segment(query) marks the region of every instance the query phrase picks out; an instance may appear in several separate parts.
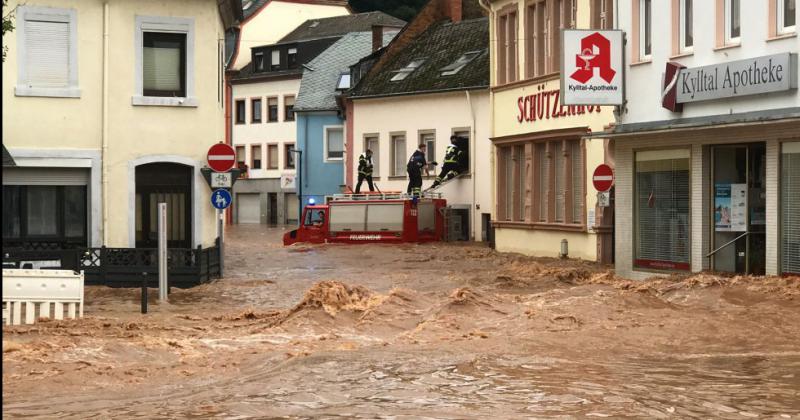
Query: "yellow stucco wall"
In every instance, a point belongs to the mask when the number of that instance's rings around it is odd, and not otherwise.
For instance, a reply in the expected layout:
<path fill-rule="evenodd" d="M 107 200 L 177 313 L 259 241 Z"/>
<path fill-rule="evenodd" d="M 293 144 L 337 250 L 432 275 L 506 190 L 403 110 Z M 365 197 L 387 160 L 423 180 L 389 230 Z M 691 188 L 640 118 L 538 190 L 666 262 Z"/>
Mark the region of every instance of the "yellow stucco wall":
<path fill-rule="evenodd" d="M 275 44 L 283 37 L 293 30 L 299 25 L 309 19 L 330 17 L 350 14 L 347 8 L 339 6 L 283 2 L 278 0 L 269 2 L 265 8 L 245 22 L 242 28 L 240 45 L 238 54 L 232 68 L 238 70 L 251 61 L 251 48 L 259 46 Z"/>
<path fill-rule="evenodd" d="M 109 40 L 108 150 L 104 160 L 107 173 L 108 189 L 103 201 L 108 207 L 107 232 L 107 246 L 129 246 L 133 217 L 130 193 L 133 183 L 131 165 L 144 159 L 192 164 L 196 170 L 205 165 L 205 156 L 209 146 L 224 139 L 224 115 L 219 91 L 220 64 L 217 47 L 224 35 L 215 0 L 119 0 L 109 2 Z M 102 146 L 103 14 L 103 2 L 99 0 L 24 0 L 25 5 L 77 9 L 78 63 L 80 98 L 19 97 L 13 92 L 17 81 L 17 42 L 14 31 L 3 38 L 3 44 L 9 47 L 7 60 L 3 65 L 3 142 L 8 148 L 43 149 L 80 149 L 100 151 Z M 136 90 L 135 21 L 137 15 L 190 18 L 194 20 L 194 70 L 196 107 L 154 106 L 134 106 L 131 102 Z M 206 246 L 211 245 L 216 235 L 214 213 L 210 204 L 210 190 L 196 171 L 194 205 L 199 207 L 194 222 L 199 224 L 195 240 Z M 12 1 L 9 7 L 14 7 L 18 2 Z"/>
<path fill-rule="evenodd" d="M 568 253 L 570 258 L 574 258 L 595 261 L 597 252 L 595 235 L 582 233 L 537 230 L 496 228 L 495 233 L 496 249 L 501 252 L 514 252 L 532 256 L 551 257 L 558 257 L 560 252 L 562 239 L 568 239 Z"/>

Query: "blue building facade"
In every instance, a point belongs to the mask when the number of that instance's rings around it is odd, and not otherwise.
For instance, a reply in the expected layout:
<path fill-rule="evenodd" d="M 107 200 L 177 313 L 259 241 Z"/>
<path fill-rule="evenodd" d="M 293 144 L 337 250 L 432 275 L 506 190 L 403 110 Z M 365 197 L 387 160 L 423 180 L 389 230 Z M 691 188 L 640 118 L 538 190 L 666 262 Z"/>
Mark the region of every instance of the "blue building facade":
<path fill-rule="evenodd" d="M 302 184 L 301 205 L 309 204 L 310 199 L 317 203 L 324 203 L 325 196 L 340 192 L 344 181 L 343 148 L 341 157 L 337 157 L 336 151 L 327 153 L 326 138 L 335 137 L 341 133 L 343 139 L 344 121 L 336 111 L 297 112 L 297 139 L 296 148 L 303 151 L 302 157 L 303 163 L 297 178 L 298 188 Z"/>

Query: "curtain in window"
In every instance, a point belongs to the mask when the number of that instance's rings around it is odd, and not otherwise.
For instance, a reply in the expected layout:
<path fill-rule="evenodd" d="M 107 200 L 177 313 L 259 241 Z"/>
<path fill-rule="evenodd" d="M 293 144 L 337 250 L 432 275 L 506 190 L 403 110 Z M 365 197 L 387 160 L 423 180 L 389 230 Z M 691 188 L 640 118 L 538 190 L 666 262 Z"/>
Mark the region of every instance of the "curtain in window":
<path fill-rule="evenodd" d="M 394 164 L 394 170 L 393 175 L 402 175 L 405 173 L 407 160 L 406 153 L 406 144 L 404 136 L 393 136 L 392 139 L 393 144 Z"/>
<path fill-rule="evenodd" d="M 670 269 L 689 269 L 690 247 L 690 200 L 690 159 L 688 150 L 663 150 L 636 153 L 635 172 L 635 194 L 636 264 L 644 267 Z"/>
<path fill-rule="evenodd" d="M 782 144 L 781 165 L 781 219 L 782 233 L 781 266 L 784 273 L 800 274 L 800 200 L 796 197 L 800 197 L 800 141 Z"/>
<path fill-rule="evenodd" d="M 343 158 L 344 147 L 343 138 L 343 133 L 342 129 L 328 129 L 328 159 L 339 159 Z"/>
<path fill-rule="evenodd" d="M 145 32 L 144 36 L 145 42 L 143 49 L 143 87 L 145 91 L 181 91 L 182 85 L 181 64 L 184 44 L 180 38 L 185 42 L 185 35 L 149 33 Z"/>
<path fill-rule="evenodd" d="M 33 87 L 66 87 L 69 83 L 69 76 L 70 24 L 65 22 L 39 21 L 28 20 L 24 21 L 25 40 L 25 67 L 28 74 L 28 84 Z"/>
<path fill-rule="evenodd" d="M 269 168 L 278 168 L 278 146 L 276 145 L 269 145 L 268 148 L 268 158 L 269 160 L 268 164 Z"/>

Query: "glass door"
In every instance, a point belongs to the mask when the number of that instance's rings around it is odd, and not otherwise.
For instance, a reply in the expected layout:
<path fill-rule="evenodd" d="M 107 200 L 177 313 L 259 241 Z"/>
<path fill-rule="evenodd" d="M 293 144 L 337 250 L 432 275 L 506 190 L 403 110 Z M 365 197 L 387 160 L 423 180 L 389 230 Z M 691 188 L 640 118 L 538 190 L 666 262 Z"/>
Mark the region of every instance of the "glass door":
<path fill-rule="evenodd" d="M 756 274 L 763 274 L 765 270 L 765 207 L 766 202 L 765 177 L 766 144 L 713 146 L 712 150 L 712 171 L 713 175 L 712 196 L 712 266 L 715 271 Z"/>

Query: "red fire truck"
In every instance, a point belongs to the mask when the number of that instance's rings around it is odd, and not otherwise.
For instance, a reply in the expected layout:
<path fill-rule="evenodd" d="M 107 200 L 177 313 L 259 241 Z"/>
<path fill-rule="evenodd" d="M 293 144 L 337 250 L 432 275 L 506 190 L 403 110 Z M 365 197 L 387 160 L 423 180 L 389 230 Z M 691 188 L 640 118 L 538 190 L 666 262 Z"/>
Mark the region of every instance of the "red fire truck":
<path fill-rule="evenodd" d="M 299 243 L 396 243 L 441 241 L 444 236 L 445 224 L 443 210 L 446 206 L 446 202 L 439 194 L 415 198 L 399 193 L 372 193 L 368 194 L 339 194 L 326 198 L 326 205 L 308 205 L 303 209 L 302 222 L 299 228 L 286 233 L 283 238 L 284 245 Z"/>

